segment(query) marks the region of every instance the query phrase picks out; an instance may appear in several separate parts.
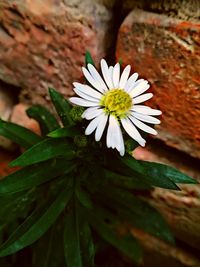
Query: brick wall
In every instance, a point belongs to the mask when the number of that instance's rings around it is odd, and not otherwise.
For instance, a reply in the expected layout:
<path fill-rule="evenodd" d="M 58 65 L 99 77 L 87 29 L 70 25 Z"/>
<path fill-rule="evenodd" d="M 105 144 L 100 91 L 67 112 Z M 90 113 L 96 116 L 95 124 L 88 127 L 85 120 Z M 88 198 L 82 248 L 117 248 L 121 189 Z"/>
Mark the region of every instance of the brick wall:
<path fill-rule="evenodd" d="M 49 99 L 47 95 L 47 86 L 52 86 L 67 96 L 72 95 L 72 82 L 82 79 L 81 68 L 84 61 L 85 49 L 89 50 L 98 64 L 100 58 L 105 57 L 112 63 L 122 58 L 123 65 L 131 64 L 133 70 L 150 81 L 152 92 L 156 95 L 149 105 L 163 110 L 162 122 L 157 129 L 159 133 L 156 140 L 149 138 L 149 146 L 145 149 L 140 148 L 135 152 L 135 156 L 141 159 L 165 162 L 178 168 L 200 180 L 199 162 L 200 158 L 200 42 L 200 1 L 196 0 L 151 1 L 121 0 L 87 0 L 83 1 L 73 0 L 46 0 L 42 1 L 36 0 L 0 0 L 0 116 L 4 118 L 38 131 L 38 126 L 33 120 L 29 120 L 25 113 L 26 107 L 33 103 L 37 103 L 49 106 Z M 0 177 L 7 172 L 6 162 L 13 156 L 5 152 L 1 152 Z M 170 224 L 178 223 L 182 215 L 174 216 L 171 209 L 167 214 L 163 212 Z M 0 139 L 0 145 L 7 150 L 14 150 L 16 146 L 4 139 Z M 199 205 L 199 190 L 198 185 L 193 197 L 196 204 L 188 208 L 194 207 L 194 215 Z M 185 201 L 182 197 L 173 195 L 178 207 L 183 207 L 181 203 Z M 191 190 L 186 187 L 183 191 L 187 200 L 191 202 Z M 172 227 L 179 238 L 182 234 L 187 232 L 185 224 L 179 233 L 176 227 Z M 160 208 L 166 210 L 166 203 L 171 203 L 172 196 L 166 193 L 165 204 Z M 193 213 L 186 213 L 185 218 L 192 221 L 192 225 L 198 223 L 193 218 Z M 189 240 L 186 235 L 183 241 L 190 244 L 195 234 L 191 232 Z M 196 244 L 200 244 L 200 237 L 197 237 Z M 186 264 L 181 266 L 196 266 Z M 157 202 L 159 193 L 155 197 Z"/>

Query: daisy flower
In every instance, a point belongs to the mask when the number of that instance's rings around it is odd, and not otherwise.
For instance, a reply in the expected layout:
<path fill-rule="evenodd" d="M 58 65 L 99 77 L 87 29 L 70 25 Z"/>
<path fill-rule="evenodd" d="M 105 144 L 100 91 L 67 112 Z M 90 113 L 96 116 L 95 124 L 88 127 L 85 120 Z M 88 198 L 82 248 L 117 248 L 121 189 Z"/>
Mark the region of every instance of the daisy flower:
<path fill-rule="evenodd" d="M 87 69 L 82 67 L 83 74 L 91 86 L 75 82 L 73 84 L 75 93 L 80 97 L 71 97 L 70 99 L 71 103 L 88 108 L 83 112 L 82 117 L 91 121 L 85 130 L 85 134 L 89 135 L 95 131 L 95 140 L 99 142 L 106 128 L 107 129 L 106 144 L 108 148 L 117 149 L 122 157 L 125 153 L 124 142 L 121 127 L 123 127 L 127 134 L 142 146 L 145 146 L 146 141 L 143 138 L 138 130 L 139 129 L 145 132 L 155 135 L 157 134 L 156 130 L 144 123 L 153 124 L 159 124 L 161 121 L 151 115 L 161 115 L 161 110 L 156 110 L 140 104 L 153 97 L 153 93 L 143 93 L 148 90 L 150 86 L 147 80 L 142 79 L 138 79 L 138 73 L 134 73 L 129 77 L 131 69 L 130 65 L 126 66 L 120 77 L 120 64 L 118 63 L 114 66 L 109 67 L 103 58 L 101 61 L 101 68 L 103 79 L 101 76 L 92 64 L 87 64 Z"/>

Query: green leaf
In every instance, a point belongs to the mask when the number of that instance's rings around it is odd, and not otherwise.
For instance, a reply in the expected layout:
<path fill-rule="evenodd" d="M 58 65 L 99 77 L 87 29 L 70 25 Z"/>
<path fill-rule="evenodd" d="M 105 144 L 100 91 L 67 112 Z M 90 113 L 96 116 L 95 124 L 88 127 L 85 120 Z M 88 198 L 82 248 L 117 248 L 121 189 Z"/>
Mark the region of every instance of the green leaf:
<path fill-rule="evenodd" d="M 26 151 L 20 156 L 16 159 L 10 163 L 10 166 L 26 166 L 30 165 L 47 160 L 60 156 L 64 156 L 68 160 L 72 159 L 75 157 L 75 153 L 72 148 L 71 144 L 67 143 L 66 139 L 56 139 L 48 138 L 30 148 L 30 149 Z"/>
<path fill-rule="evenodd" d="M 104 175 L 105 179 L 113 183 L 113 184 L 122 188 L 131 189 L 143 189 L 148 190 L 152 189 L 152 187 L 138 175 L 137 175 L 133 177 L 122 175 L 106 169 L 104 169 Z"/>
<path fill-rule="evenodd" d="M 4 121 L 0 119 L 0 135 L 1 135 L 7 138 L 25 148 L 28 148 L 37 143 L 41 141 L 42 139 L 41 137 L 30 130 L 19 125 L 9 122 Z"/>
<path fill-rule="evenodd" d="M 35 189 L 24 192 L 21 192 L 16 194 L 0 196 L 0 208 L 1 206 L 0 213 L 0 228 L 5 226 L 7 228 L 8 226 L 10 231 L 9 223 L 15 221 L 19 218 L 21 219 L 26 217 L 32 206 L 37 196 L 36 192 L 37 193 Z"/>
<path fill-rule="evenodd" d="M 77 197 L 77 198 L 81 204 L 85 207 L 89 209 L 92 209 L 93 205 L 93 204 L 88 193 L 83 189 L 79 188 L 76 188 L 75 192 Z"/>
<path fill-rule="evenodd" d="M 45 135 L 54 130 L 60 127 L 56 119 L 53 115 L 53 114 L 48 111 L 45 107 L 39 105 L 35 105 L 26 110 L 27 115 L 31 118 L 35 119 L 39 124 L 41 129 L 42 134 Z"/>
<path fill-rule="evenodd" d="M 0 180 L 0 195 L 11 194 L 32 188 L 46 182 L 63 174 L 64 173 L 66 174 L 72 171 L 75 167 L 75 166 L 72 162 L 68 161 L 68 162 L 64 159 L 53 159 L 55 160 L 50 160 L 39 164 L 28 166 L 13 173 L 5 177 L 4 179 Z"/>
<path fill-rule="evenodd" d="M 128 167 L 133 170 L 133 175 L 136 175 L 136 171 L 137 172 L 142 175 L 143 175 L 143 177 L 142 179 L 148 183 L 153 186 L 159 187 L 167 189 L 176 190 L 180 190 L 180 188 L 171 180 L 167 177 L 166 176 L 164 180 L 162 177 L 158 176 L 153 176 L 152 173 L 148 173 L 147 170 L 140 161 L 138 161 L 131 156 L 129 155 L 125 155 L 124 157 L 120 157 L 121 161 Z"/>
<path fill-rule="evenodd" d="M 122 67 L 123 63 L 122 57 L 121 59 L 120 57 L 118 61 L 120 65 L 120 67 Z"/>
<path fill-rule="evenodd" d="M 62 213 L 65 208 L 71 197 L 73 192 L 71 188 L 67 188 L 62 191 L 54 201 L 49 206 L 43 205 L 32 213 L 16 230 L 4 244 L 0 248 L 0 257 L 6 256 L 14 253 L 30 245 L 40 238 L 49 228 L 56 220 L 61 213 Z"/>
<path fill-rule="evenodd" d="M 69 127 L 71 126 L 67 127 L 60 128 L 54 131 L 49 133 L 48 136 L 53 138 L 68 137 L 73 137 L 77 135 L 80 135 L 80 131 L 74 127 Z"/>
<path fill-rule="evenodd" d="M 77 200 L 73 199 L 72 207 L 68 212 L 65 223 L 64 243 L 65 258 L 66 260 L 67 266 L 79 267 L 83 267 L 81 255 L 80 238 L 80 232 L 78 216 L 78 212 L 77 207 L 75 201 Z"/>
<path fill-rule="evenodd" d="M 63 220 L 59 218 L 59 220 L 34 244 L 32 246 L 33 255 L 32 266 L 43 267 L 47 267 L 64 266 L 64 260 L 63 239 L 63 226 L 64 228 Z"/>
<path fill-rule="evenodd" d="M 133 236 L 128 233 L 125 235 L 121 236 L 114 230 L 113 226 L 106 223 L 101 217 L 101 213 L 99 213 L 99 209 L 96 209 L 94 213 L 89 217 L 90 221 L 90 223 L 103 239 L 112 245 L 120 251 L 126 255 L 135 262 L 139 263 L 142 257 L 142 251 L 140 246 L 138 242 Z M 110 216 L 108 216 L 107 220 L 110 220 Z"/>
<path fill-rule="evenodd" d="M 69 114 L 71 109 L 71 105 L 69 103 L 64 97 L 64 96 L 52 88 L 49 88 L 49 92 L 51 99 L 58 114 L 64 126 L 68 126 L 73 124 L 73 122 Z"/>
<path fill-rule="evenodd" d="M 146 174 L 145 168 L 141 165 L 139 161 L 135 159 L 131 156 L 126 154 L 125 156 L 121 157 L 119 157 L 120 159 L 124 164 L 124 165 L 128 166 L 128 167 L 136 172 L 140 173 L 141 174 Z"/>
<path fill-rule="evenodd" d="M 128 191 L 113 187 L 102 186 L 101 187 L 101 191 L 99 191 L 99 196 L 98 201 L 103 202 L 107 206 L 118 212 L 120 216 L 127 220 L 131 223 L 138 228 L 142 229 L 170 243 L 174 244 L 174 239 L 172 234 L 167 224 L 159 212 L 151 206 L 146 202 L 136 197 Z"/>
<path fill-rule="evenodd" d="M 94 243 L 93 243 L 91 230 L 89 224 L 84 220 L 80 221 L 80 219 L 79 218 L 80 228 L 80 242 L 81 246 L 82 258 L 83 266 L 92 267 L 94 267 L 94 262 L 95 250 Z"/>
<path fill-rule="evenodd" d="M 89 51 L 86 51 L 85 58 L 85 62 L 86 68 L 88 64 L 92 64 L 94 67 L 95 65 L 91 55 Z"/>
<path fill-rule="evenodd" d="M 146 172 L 151 176 L 158 179 L 169 179 L 173 182 L 175 183 L 190 184 L 198 184 L 198 181 L 181 172 L 174 168 L 163 164 L 152 162 L 140 161 L 141 165 L 145 168 Z"/>

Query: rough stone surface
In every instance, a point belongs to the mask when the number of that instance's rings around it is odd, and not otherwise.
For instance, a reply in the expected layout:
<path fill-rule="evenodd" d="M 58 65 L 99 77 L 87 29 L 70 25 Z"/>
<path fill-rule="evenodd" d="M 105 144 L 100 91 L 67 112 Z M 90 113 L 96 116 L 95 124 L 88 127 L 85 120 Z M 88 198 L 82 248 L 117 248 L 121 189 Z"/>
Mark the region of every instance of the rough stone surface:
<path fill-rule="evenodd" d="M 15 99 L 8 87 L 4 86 L 6 85 L 2 83 L 0 83 L 0 118 L 4 120 L 8 120 L 10 118 L 15 101 Z M 16 147 L 15 146 L 11 141 L 6 138 L 2 136 L 0 136 L 0 147 L 2 147 L 7 150 L 12 150 Z"/>
<path fill-rule="evenodd" d="M 153 11 L 156 13 L 161 13 L 166 14 L 169 16 L 189 20 L 200 19 L 200 1 L 198 0 L 147 0 L 149 1 L 143 0 L 139 1 L 135 0 L 124 0 L 122 4 L 125 13 L 135 8 L 138 8 L 149 11 Z"/>
<path fill-rule="evenodd" d="M 89 50 L 94 58 L 98 62 L 101 57 L 105 56 L 106 52 L 110 47 L 112 38 L 111 30 L 112 12 L 99 1 L 88 0 L 84 1 L 72 0 L 19 0 L 14 1 L 0 0 L 0 79 L 4 81 L 18 86 L 22 88 L 20 97 L 23 102 L 46 104 L 48 99 L 47 94 L 47 88 L 51 85 L 66 95 L 72 94 L 72 82 L 78 80 L 82 77 L 81 68 L 83 64 L 85 51 Z"/>
<path fill-rule="evenodd" d="M 139 72 L 140 75 L 150 81 L 152 85 L 152 91 L 156 94 L 150 104 L 155 107 L 163 111 L 162 123 L 158 127 L 159 133 L 158 138 L 162 139 L 169 145 L 175 147 L 196 157 L 200 157 L 200 84 L 200 23 L 181 20 L 148 12 L 133 10 L 126 18 L 121 26 L 118 37 L 117 49 L 116 54 L 117 59 L 122 58 L 124 65 L 131 64 L 134 71 Z"/>
<path fill-rule="evenodd" d="M 144 262 L 145 264 L 140 266 L 148 267 L 152 266 L 153 267 L 161 267 L 159 266 L 168 267 L 168 266 L 175 267 L 199 267 L 200 265 L 200 261 L 198 257 L 194 255 L 186 249 L 181 248 L 170 245 L 154 237 L 149 234 L 142 231 L 138 229 L 131 229 L 131 234 L 138 239 L 142 246 L 148 253 L 146 259 L 144 253 Z"/>

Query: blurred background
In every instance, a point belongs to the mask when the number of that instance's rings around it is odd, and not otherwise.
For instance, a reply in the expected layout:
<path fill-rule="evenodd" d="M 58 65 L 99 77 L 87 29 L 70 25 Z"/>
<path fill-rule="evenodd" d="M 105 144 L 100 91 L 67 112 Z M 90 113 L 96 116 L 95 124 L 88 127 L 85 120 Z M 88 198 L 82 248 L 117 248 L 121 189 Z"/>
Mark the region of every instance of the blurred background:
<path fill-rule="evenodd" d="M 37 132 L 39 128 L 35 121 L 27 117 L 25 110 L 32 104 L 40 104 L 51 108 L 47 91 L 49 86 L 57 89 L 67 97 L 72 96 L 72 82 L 82 80 L 81 67 L 84 63 L 84 58 L 86 50 L 90 51 L 98 68 L 100 58 L 106 58 L 111 65 L 120 60 L 123 66 L 130 64 L 133 72 L 137 72 L 151 83 L 151 90 L 156 96 L 148 103 L 152 107 L 162 110 L 161 125 L 157 126 L 159 134 L 155 138 L 149 137 L 147 148 L 138 148 L 133 153 L 136 158 L 151 161 L 163 162 L 175 167 L 200 181 L 200 0 L 155 0 L 149 1 L 123 0 L 14 0 L 0 0 L 0 118 L 20 124 Z M 144 261 L 142 265 L 146 267 L 169 266 L 173 267 L 200 266 L 200 185 L 184 185 L 181 192 L 157 189 L 152 194 L 148 201 L 158 209 L 169 223 L 177 241 L 177 247 L 175 248 L 137 229 L 133 229 L 133 234 L 139 239 L 145 250 Z M 14 158 L 20 149 L 6 138 L 0 137 L 0 178 L 6 175 L 12 170 L 7 167 L 8 162 Z M 108 248 L 98 255 L 99 266 L 110 267 L 132 266 L 129 261 Z"/>

